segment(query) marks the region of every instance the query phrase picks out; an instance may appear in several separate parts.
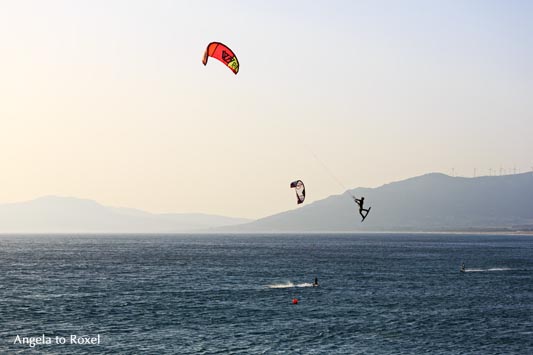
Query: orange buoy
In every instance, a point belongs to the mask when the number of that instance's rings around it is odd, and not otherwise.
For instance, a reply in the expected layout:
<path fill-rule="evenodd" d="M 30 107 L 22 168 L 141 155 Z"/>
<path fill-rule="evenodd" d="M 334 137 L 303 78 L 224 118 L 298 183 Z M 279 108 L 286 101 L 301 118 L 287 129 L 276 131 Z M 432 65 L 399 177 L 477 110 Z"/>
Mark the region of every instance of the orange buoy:
<path fill-rule="evenodd" d="M 298 299 L 297 298 L 293 298 L 292 303 L 293 304 L 298 304 Z"/>

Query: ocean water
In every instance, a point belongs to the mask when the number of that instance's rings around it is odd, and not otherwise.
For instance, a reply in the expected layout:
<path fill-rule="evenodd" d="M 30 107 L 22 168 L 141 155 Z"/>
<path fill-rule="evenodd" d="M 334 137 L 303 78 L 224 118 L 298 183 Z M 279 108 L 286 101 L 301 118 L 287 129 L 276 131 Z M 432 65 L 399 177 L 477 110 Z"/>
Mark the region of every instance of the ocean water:
<path fill-rule="evenodd" d="M 533 354 L 533 236 L 405 234 L 364 234 L 258 235 L 100 235 L 0 236 L 0 354 L 337 354 Z M 88 342 L 92 336 L 99 344 L 77 344 L 80 338 Z M 41 338 L 46 344 L 30 344 L 31 338 Z M 464 261 L 468 272 L 460 273 L 459 266 Z M 321 286 L 311 287 L 316 275 Z"/>

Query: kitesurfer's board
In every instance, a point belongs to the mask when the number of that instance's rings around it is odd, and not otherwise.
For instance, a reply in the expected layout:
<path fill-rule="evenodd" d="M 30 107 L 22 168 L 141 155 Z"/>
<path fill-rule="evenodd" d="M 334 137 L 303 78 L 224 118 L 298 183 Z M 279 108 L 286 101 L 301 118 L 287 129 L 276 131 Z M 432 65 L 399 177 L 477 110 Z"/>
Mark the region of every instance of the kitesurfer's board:
<path fill-rule="evenodd" d="M 369 207 L 367 212 L 365 216 L 363 218 L 361 222 L 363 222 L 365 220 L 369 213 L 371 209 L 371 207 Z"/>

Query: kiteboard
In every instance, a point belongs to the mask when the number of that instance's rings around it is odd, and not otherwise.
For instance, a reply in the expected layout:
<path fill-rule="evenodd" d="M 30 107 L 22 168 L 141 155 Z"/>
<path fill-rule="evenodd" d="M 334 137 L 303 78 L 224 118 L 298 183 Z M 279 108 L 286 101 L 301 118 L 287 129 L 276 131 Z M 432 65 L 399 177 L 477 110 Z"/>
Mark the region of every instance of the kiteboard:
<path fill-rule="evenodd" d="M 361 222 L 363 222 L 365 220 L 369 213 L 371 209 L 371 207 L 369 207 L 365 216 L 363 217 Z"/>

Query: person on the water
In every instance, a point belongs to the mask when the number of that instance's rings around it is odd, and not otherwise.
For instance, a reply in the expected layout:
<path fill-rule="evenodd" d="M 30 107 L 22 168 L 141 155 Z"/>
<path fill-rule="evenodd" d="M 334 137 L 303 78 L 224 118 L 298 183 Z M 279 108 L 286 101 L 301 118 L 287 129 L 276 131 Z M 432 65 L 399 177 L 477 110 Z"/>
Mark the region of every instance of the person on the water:
<path fill-rule="evenodd" d="M 319 285 L 318 282 L 318 281 L 317 277 L 315 277 L 313 285 L 315 287 Z"/>
<path fill-rule="evenodd" d="M 353 197 L 354 200 L 359 207 L 359 212 L 362 217 L 362 221 L 364 221 L 364 220 L 368 214 L 370 208 L 368 209 L 363 208 L 364 202 L 364 197 L 361 197 L 361 199 L 356 199 L 358 198 Z M 363 211 L 367 213 L 363 214 Z"/>
<path fill-rule="evenodd" d="M 464 261 L 461 266 L 460 272 L 461 270 L 461 272 L 465 272 L 465 266 Z"/>

